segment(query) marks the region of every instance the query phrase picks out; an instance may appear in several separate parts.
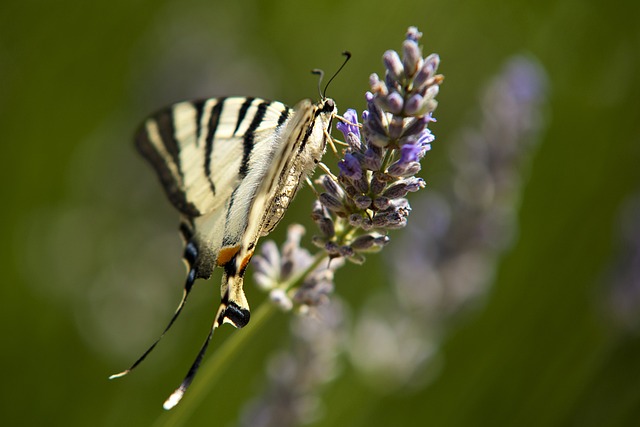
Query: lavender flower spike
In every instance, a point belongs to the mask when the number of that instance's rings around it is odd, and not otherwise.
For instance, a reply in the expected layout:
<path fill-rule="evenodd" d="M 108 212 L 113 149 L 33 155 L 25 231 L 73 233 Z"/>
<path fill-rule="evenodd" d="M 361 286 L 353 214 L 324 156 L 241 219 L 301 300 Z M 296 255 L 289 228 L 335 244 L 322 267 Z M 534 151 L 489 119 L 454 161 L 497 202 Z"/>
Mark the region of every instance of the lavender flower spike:
<path fill-rule="evenodd" d="M 331 258 L 341 257 L 356 263 L 363 262 L 362 253 L 379 250 L 388 240 L 388 231 L 406 226 L 410 208 L 405 196 L 424 187 L 425 180 L 413 176 L 421 170 L 420 162 L 430 149 L 434 136 L 428 128 L 429 123 L 433 121 L 431 115 L 437 104 L 434 98 L 444 77 L 435 74 L 438 63 L 437 56 L 432 54 L 424 58 L 418 42 L 422 34 L 414 27 L 410 27 L 402 47 L 402 60 L 397 52 L 389 50 L 384 53 L 383 60 L 386 70 L 384 79 L 380 79 L 376 73 L 371 74 L 369 80 L 371 91 L 365 94 L 367 108 L 362 114 L 363 121 L 362 130 L 357 126 L 358 113 L 353 109 L 347 110 L 344 115 L 345 122 L 335 125 L 348 141 L 348 147 L 338 165 L 340 172 L 336 183 L 342 191 L 327 188 L 326 179 L 319 179 L 328 191 L 320 195 L 319 200 L 329 214 L 335 216 L 329 219 L 315 213 L 314 220 L 321 230 L 321 236 L 314 236 L 314 243 L 325 250 Z M 326 227 L 329 221 L 334 227 Z"/>

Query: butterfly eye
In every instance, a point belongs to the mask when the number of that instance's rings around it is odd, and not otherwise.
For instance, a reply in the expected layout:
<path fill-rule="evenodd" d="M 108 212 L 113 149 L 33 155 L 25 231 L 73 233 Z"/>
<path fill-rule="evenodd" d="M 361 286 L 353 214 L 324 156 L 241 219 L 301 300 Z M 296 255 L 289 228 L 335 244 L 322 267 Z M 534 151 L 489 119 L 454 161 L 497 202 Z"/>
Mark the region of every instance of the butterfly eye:
<path fill-rule="evenodd" d="M 322 110 L 324 112 L 332 112 L 335 108 L 335 102 L 331 99 L 327 99 L 324 104 Z"/>

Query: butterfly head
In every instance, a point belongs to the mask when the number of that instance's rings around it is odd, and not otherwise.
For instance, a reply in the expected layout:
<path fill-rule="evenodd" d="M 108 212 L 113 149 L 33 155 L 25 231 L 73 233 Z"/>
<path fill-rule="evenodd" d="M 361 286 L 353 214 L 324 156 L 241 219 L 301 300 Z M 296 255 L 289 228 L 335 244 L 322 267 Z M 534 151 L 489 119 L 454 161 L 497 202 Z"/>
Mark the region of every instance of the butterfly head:
<path fill-rule="evenodd" d="M 322 113 L 328 113 L 334 115 L 337 113 L 337 109 L 334 101 L 330 98 L 324 98 L 320 101 L 321 107 L 320 109 Z"/>
<path fill-rule="evenodd" d="M 312 154 L 317 164 L 325 150 L 327 141 L 330 136 L 332 121 L 338 111 L 334 100 L 330 98 L 324 98 L 316 104 L 316 108 L 314 116 L 314 123 L 309 130 L 312 132 L 311 139 L 311 143 L 317 147 Z"/>
<path fill-rule="evenodd" d="M 337 108 L 334 100 L 330 98 L 324 98 L 317 104 L 317 108 L 315 114 L 315 120 L 319 119 L 322 125 L 322 129 L 326 129 L 329 133 L 333 117 L 338 113 Z"/>

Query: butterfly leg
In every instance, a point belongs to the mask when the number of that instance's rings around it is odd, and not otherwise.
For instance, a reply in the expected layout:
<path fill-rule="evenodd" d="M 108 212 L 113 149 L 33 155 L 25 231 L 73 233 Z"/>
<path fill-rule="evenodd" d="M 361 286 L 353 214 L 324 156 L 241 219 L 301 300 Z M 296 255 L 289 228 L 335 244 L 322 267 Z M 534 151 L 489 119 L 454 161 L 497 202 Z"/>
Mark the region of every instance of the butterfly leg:
<path fill-rule="evenodd" d="M 338 179 L 337 178 L 325 164 L 321 162 L 319 162 L 317 166 L 326 174 L 333 180 L 338 183 Z"/>
<path fill-rule="evenodd" d="M 337 158 L 341 158 L 336 147 L 334 143 L 335 139 L 331 135 L 328 130 L 324 129 L 324 136 L 325 138 L 328 142 L 334 154 Z"/>

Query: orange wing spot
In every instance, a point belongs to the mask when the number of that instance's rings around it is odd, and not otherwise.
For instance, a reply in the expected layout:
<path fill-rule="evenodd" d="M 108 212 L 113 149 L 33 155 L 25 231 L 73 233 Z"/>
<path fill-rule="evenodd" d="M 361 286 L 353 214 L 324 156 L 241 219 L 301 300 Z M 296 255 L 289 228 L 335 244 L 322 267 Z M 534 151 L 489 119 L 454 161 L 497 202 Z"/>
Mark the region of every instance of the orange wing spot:
<path fill-rule="evenodd" d="M 253 255 L 254 251 L 252 250 L 243 258 L 239 271 L 243 272 L 246 268 L 250 261 Z"/>
<path fill-rule="evenodd" d="M 218 257 L 216 262 L 218 266 L 222 266 L 226 264 L 237 254 L 240 249 L 240 245 L 236 245 L 238 246 L 228 247 L 222 248 L 219 252 Z"/>

